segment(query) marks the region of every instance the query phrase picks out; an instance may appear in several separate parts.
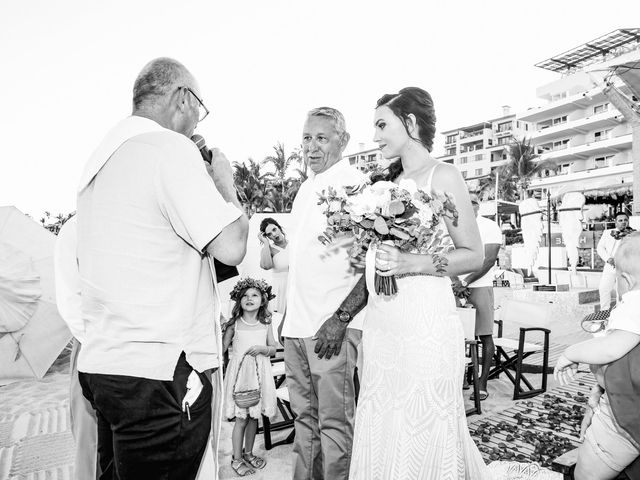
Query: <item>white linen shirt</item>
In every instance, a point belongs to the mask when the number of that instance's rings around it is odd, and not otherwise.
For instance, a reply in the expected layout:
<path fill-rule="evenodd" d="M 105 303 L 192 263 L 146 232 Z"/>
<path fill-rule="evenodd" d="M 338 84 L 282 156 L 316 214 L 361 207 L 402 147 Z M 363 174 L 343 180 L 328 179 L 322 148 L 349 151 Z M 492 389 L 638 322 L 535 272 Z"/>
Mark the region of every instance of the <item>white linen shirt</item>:
<path fill-rule="evenodd" d="M 605 332 L 609 333 L 614 330 L 624 330 L 635 334 L 640 335 L 640 291 L 636 290 L 632 290 L 623 295 L 620 303 L 611 311 Z"/>
<path fill-rule="evenodd" d="M 121 375 L 171 381 L 179 355 L 184 351 L 189 364 L 199 372 L 221 365 L 215 331 L 216 314 L 220 308 L 216 285 L 204 249 L 223 229 L 242 214 L 237 208 L 223 200 L 206 170 L 197 148 L 187 137 L 157 125 L 157 130 L 136 135 L 123 142 L 99 169 L 86 186 L 81 185 L 78 201 L 78 257 L 81 282 L 82 313 L 85 329 L 85 337 L 78 361 L 79 372 Z"/>
<path fill-rule="evenodd" d="M 59 313 L 74 337 L 82 344 L 84 340 L 84 325 L 81 312 L 81 285 L 77 260 L 77 215 L 66 221 L 58 233 L 54 250 L 54 259 L 56 302 Z"/>
<path fill-rule="evenodd" d="M 349 263 L 348 246 L 324 245 L 317 239 L 327 227 L 327 219 L 323 212 L 324 207 L 318 204 L 318 194 L 330 186 L 335 187 L 354 186 L 362 184 L 366 179 L 365 175 L 354 167 L 346 159 L 338 162 L 326 171 L 316 175 L 312 174 L 301 186 L 292 206 L 292 220 L 297 225 L 295 237 L 291 240 L 286 317 L 282 332 L 283 337 L 298 338 L 306 338 L 314 336 L 322 324 L 335 312 L 357 283 L 360 277 Z M 362 329 L 364 309 L 349 324 L 350 328 Z"/>
<path fill-rule="evenodd" d="M 502 232 L 496 222 L 479 215 L 476 219 L 483 247 L 483 254 L 484 252 L 484 246 L 490 244 L 495 244 L 502 245 Z M 469 288 L 473 288 L 493 286 L 494 275 L 493 271 L 495 266 L 492 266 L 490 270 L 482 277 L 468 285 Z"/>
<path fill-rule="evenodd" d="M 613 257 L 621 241 L 622 240 L 617 240 L 610 234 L 616 229 L 608 229 L 604 230 L 596 248 L 598 254 L 605 263 L 608 259 Z"/>

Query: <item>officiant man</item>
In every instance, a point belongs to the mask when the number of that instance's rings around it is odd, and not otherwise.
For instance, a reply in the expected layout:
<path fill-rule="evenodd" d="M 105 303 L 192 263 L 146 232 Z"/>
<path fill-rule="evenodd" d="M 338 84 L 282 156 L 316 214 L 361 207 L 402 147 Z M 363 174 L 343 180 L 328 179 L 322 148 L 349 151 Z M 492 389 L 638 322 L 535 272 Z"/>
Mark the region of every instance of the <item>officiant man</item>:
<path fill-rule="evenodd" d="M 78 360 L 79 378 L 85 396 L 95 409 L 98 421 L 98 456 L 103 475 L 121 479 L 167 478 L 196 479 L 212 427 L 212 403 L 221 397 L 221 336 L 219 330 L 220 301 L 209 255 L 228 265 L 239 265 L 246 251 L 248 222 L 235 195 L 231 166 L 223 154 L 214 149 L 211 170 L 207 170 L 199 152 L 190 138 L 198 122 L 207 114 L 196 79 L 182 64 L 170 58 L 159 58 L 148 63 L 138 75 L 133 88 L 133 113 L 112 129 L 87 162 L 78 190 L 77 218 L 78 234 L 77 254 L 80 278 L 84 337 Z M 213 453 L 217 452 L 217 431 L 213 430 Z"/>

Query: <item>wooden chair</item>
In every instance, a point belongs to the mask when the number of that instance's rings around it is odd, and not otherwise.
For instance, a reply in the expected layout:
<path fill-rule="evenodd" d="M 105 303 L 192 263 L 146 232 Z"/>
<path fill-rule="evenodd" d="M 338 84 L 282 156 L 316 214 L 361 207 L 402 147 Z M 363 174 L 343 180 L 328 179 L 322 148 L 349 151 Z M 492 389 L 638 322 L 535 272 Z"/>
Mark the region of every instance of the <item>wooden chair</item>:
<path fill-rule="evenodd" d="M 549 349 L 549 338 L 551 331 L 547 328 L 551 322 L 550 304 L 544 303 L 508 300 L 503 303 L 502 307 L 496 310 L 496 318 L 495 322 L 498 326 L 498 332 L 494 339 L 496 350 L 494 358 L 494 366 L 490 371 L 488 379 L 496 378 L 503 372 L 514 385 L 513 400 L 528 398 L 546 392 Z M 534 388 L 529 379 L 524 376 L 523 367 L 523 361 L 535 353 L 542 353 L 542 375 L 540 388 Z M 528 325 L 524 327 L 520 327 L 518 339 L 502 337 L 504 325 L 510 322 Z M 527 342 L 527 335 L 531 332 L 542 332 L 543 339 L 542 344 Z"/>
<path fill-rule="evenodd" d="M 482 413 L 479 391 L 479 364 L 478 343 L 475 338 L 475 309 L 471 308 L 458 308 L 459 317 L 462 324 L 465 336 L 466 352 L 465 357 L 466 371 L 466 375 L 473 387 L 474 397 L 474 406 L 466 410 L 466 415 L 478 414 Z"/>

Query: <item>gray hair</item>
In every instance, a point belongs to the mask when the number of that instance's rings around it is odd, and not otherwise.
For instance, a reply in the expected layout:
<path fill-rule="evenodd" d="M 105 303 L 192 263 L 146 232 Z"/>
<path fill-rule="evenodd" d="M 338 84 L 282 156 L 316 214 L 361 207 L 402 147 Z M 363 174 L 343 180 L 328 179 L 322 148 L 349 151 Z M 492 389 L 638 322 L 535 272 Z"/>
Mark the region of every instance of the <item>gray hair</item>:
<path fill-rule="evenodd" d="M 308 117 L 314 116 L 318 116 L 327 117 L 333 120 L 335 129 L 338 135 L 341 136 L 346 133 L 346 123 L 343 114 L 335 108 L 327 107 L 319 107 L 313 109 L 308 112 Z"/>
<path fill-rule="evenodd" d="M 133 89 L 133 107 L 134 111 L 146 106 L 150 105 L 159 98 L 169 95 L 177 88 L 181 86 L 191 86 L 193 81 L 193 77 L 183 64 L 173 59 L 165 57 L 160 57 L 149 62 L 141 71 L 135 81 Z"/>

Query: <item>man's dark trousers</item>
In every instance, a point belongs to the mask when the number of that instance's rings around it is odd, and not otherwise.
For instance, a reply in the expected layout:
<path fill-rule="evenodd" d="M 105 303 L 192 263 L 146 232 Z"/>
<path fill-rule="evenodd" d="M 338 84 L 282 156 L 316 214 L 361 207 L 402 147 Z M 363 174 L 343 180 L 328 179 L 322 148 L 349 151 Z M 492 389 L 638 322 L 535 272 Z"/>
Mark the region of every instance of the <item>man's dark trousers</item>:
<path fill-rule="evenodd" d="M 82 373 L 79 376 L 84 395 L 96 410 L 98 422 L 98 458 L 102 471 L 101 480 L 184 480 L 195 479 L 209 436 L 212 414 L 211 406 L 212 388 L 210 381 L 204 373 L 198 373 L 204 388 L 188 412 L 182 412 L 182 400 L 186 393 L 187 378 L 193 370 L 182 353 L 177 363 L 172 381 L 162 381 L 129 376 Z"/>

